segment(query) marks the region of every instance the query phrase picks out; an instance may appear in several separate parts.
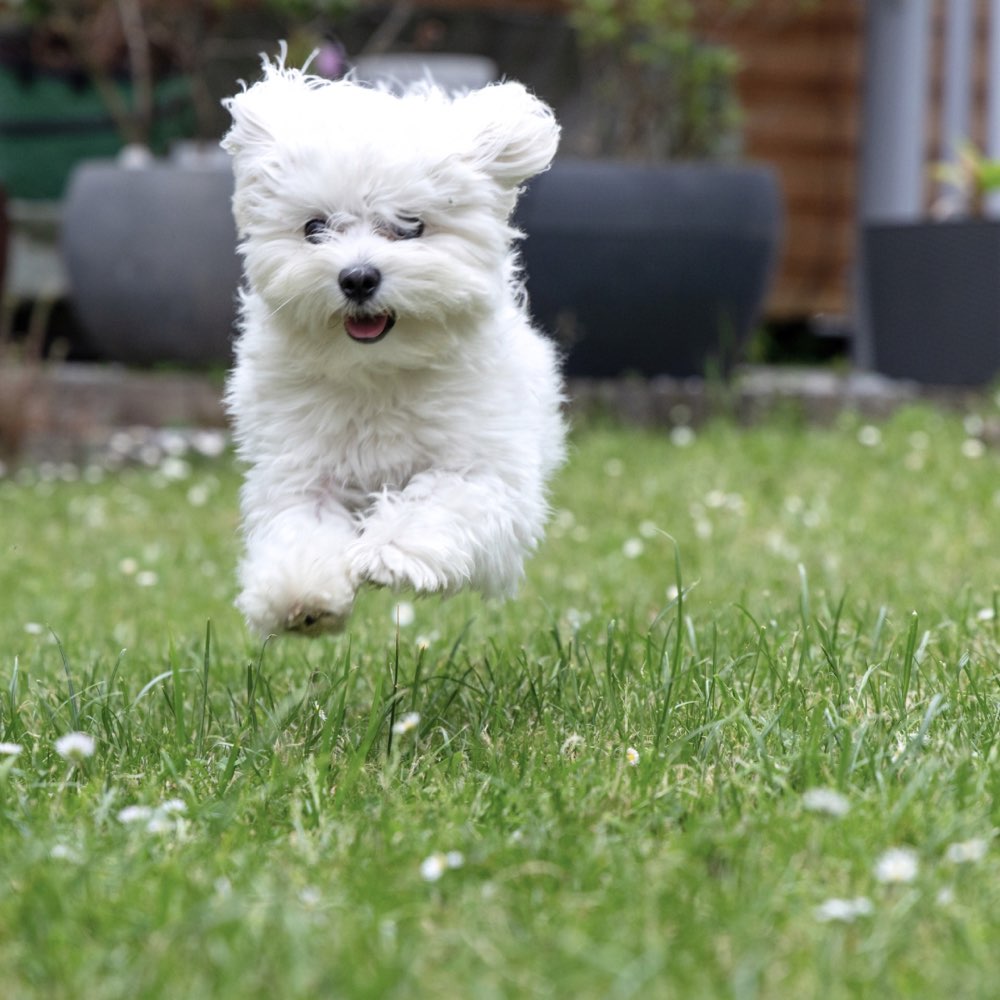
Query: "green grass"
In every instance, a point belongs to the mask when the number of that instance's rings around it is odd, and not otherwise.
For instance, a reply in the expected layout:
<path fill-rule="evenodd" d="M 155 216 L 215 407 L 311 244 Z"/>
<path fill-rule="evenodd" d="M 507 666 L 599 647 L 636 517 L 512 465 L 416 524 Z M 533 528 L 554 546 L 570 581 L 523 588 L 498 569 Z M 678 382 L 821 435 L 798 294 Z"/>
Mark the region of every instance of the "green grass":
<path fill-rule="evenodd" d="M 930 409 L 909 409 L 874 431 L 849 415 L 827 431 L 777 419 L 752 431 L 714 422 L 691 440 L 600 425 L 581 427 L 554 495 L 555 520 L 518 600 L 498 607 L 471 597 L 413 602 L 413 623 L 396 626 L 396 596 L 373 592 L 360 598 L 350 634 L 337 640 L 253 642 L 232 608 L 238 474 L 229 458 L 63 481 L 59 468 L 0 479 L 0 739 L 23 746 L 19 756 L 0 758 L 0 982 L 10 998 L 587 997 L 995 997 L 1000 976 L 1000 766 L 1000 456 L 969 441 L 969 426 Z M 911 881 L 879 882 L 875 861 L 893 846 L 912 849 L 919 865 Z M 829 899 L 860 897 L 871 907 L 850 921 L 823 921 L 817 909 Z M 69 765 L 54 742 L 74 730 L 95 738 L 95 755 Z M 809 809 L 806 791 L 835 788 L 850 807 L 840 818 Z M 425 877 L 425 859 L 457 851 L 435 881 Z M 952 845 L 971 842 L 984 856 L 957 863 Z M 391 736 L 390 724 L 419 712 L 417 727 Z M 178 799 L 184 811 L 155 811 Z"/>

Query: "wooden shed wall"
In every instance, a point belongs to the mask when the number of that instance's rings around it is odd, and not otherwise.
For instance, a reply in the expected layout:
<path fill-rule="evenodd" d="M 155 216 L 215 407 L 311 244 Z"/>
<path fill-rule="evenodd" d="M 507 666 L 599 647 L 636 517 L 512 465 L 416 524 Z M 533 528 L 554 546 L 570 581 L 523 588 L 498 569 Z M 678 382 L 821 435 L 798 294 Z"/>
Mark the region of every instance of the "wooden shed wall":
<path fill-rule="evenodd" d="M 848 313 L 851 305 L 851 266 L 854 255 L 863 55 L 863 0 L 824 0 L 806 8 L 781 0 L 764 0 L 745 13 L 735 13 L 723 3 L 713 0 L 698 5 L 702 31 L 707 38 L 733 47 L 741 62 L 737 83 L 743 111 L 744 151 L 749 158 L 771 163 L 778 170 L 786 202 L 785 234 L 781 262 L 767 307 L 768 316 L 779 318 Z"/>

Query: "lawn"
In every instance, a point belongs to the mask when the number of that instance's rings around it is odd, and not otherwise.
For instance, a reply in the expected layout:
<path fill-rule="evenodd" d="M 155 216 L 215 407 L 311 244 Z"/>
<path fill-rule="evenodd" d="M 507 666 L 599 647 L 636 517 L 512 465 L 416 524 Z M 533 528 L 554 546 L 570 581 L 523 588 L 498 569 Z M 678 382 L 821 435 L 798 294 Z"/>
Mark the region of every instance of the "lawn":
<path fill-rule="evenodd" d="M 1000 453 L 980 439 L 982 421 L 914 407 L 875 427 L 849 414 L 827 430 L 779 417 L 748 431 L 721 419 L 695 431 L 646 432 L 589 422 L 575 431 L 571 460 L 554 487 L 552 525 L 517 601 L 495 606 L 467 596 L 445 602 L 372 592 L 359 599 L 350 634 L 336 639 L 254 641 L 233 610 L 239 472 L 231 457 L 173 452 L 117 472 L 49 466 L 0 478 L 0 980 L 9 998 L 602 997 L 996 997 L 1000 975 L 1000 684 Z"/>

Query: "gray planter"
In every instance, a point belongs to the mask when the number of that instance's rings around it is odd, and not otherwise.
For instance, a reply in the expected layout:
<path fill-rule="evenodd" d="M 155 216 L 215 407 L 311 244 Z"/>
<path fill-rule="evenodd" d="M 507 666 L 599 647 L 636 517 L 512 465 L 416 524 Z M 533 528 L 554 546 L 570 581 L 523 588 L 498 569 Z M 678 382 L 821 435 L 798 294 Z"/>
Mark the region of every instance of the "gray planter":
<path fill-rule="evenodd" d="M 230 204 L 234 181 L 228 158 L 221 154 L 193 155 L 189 152 L 170 160 L 152 160 L 138 167 L 126 167 L 115 161 L 87 161 L 74 169 L 66 196 L 62 240 L 64 257 L 71 288 L 71 300 L 84 331 L 87 349 L 102 359 L 143 366 L 164 363 L 201 366 L 229 363 L 240 271 Z"/>
<path fill-rule="evenodd" d="M 569 375 L 612 376 L 630 372 L 646 375 L 700 376 L 713 367 L 725 371 L 739 354 L 758 319 L 777 256 L 782 218 L 780 193 L 774 172 L 768 167 L 698 163 L 649 166 L 600 161 L 561 161 L 531 183 L 521 202 L 516 220 L 527 236 L 522 249 L 532 314 L 542 326 L 554 332 L 567 348 L 566 369 Z"/>
<path fill-rule="evenodd" d="M 971 219 L 938 222 L 868 224 L 863 231 L 864 277 L 874 368 L 884 375 L 938 385 L 985 385 L 1000 376 L 1000 221 Z"/>

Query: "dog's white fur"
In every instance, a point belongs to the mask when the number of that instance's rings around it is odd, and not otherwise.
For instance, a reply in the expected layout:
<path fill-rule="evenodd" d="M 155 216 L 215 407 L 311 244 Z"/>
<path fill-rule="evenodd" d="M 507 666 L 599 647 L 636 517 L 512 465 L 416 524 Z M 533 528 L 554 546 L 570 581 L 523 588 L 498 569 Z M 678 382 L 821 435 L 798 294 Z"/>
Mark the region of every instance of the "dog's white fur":
<path fill-rule="evenodd" d="M 532 328 L 523 305 L 509 220 L 522 182 L 549 166 L 560 132 L 550 110 L 517 83 L 502 83 L 452 99 L 428 84 L 399 97 L 349 81 L 327 82 L 265 60 L 263 79 L 225 102 L 234 121 L 222 144 L 234 157 L 236 187 L 233 203 L 245 269 L 241 330 L 226 396 L 240 455 L 249 465 L 242 493 L 245 546 L 238 603 L 250 626 L 262 633 L 335 631 L 344 627 L 359 588 L 365 584 L 446 593 L 468 586 L 494 596 L 512 593 L 521 577 L 524 556 L 538 544 L 547 514 L 546 481 L 564 456 L 561 384 L 554 346 Z M 338 275 L 356 266 L 376 267 L 382 278 L 372 298 L 359 307 L 340 287 Z M 357 342 L 346 334 L 345 319 L 391 313 L 396 323 L 379 342 Z M 318 218 L 327 228 L 309 241 L 303 227 Z"/>

